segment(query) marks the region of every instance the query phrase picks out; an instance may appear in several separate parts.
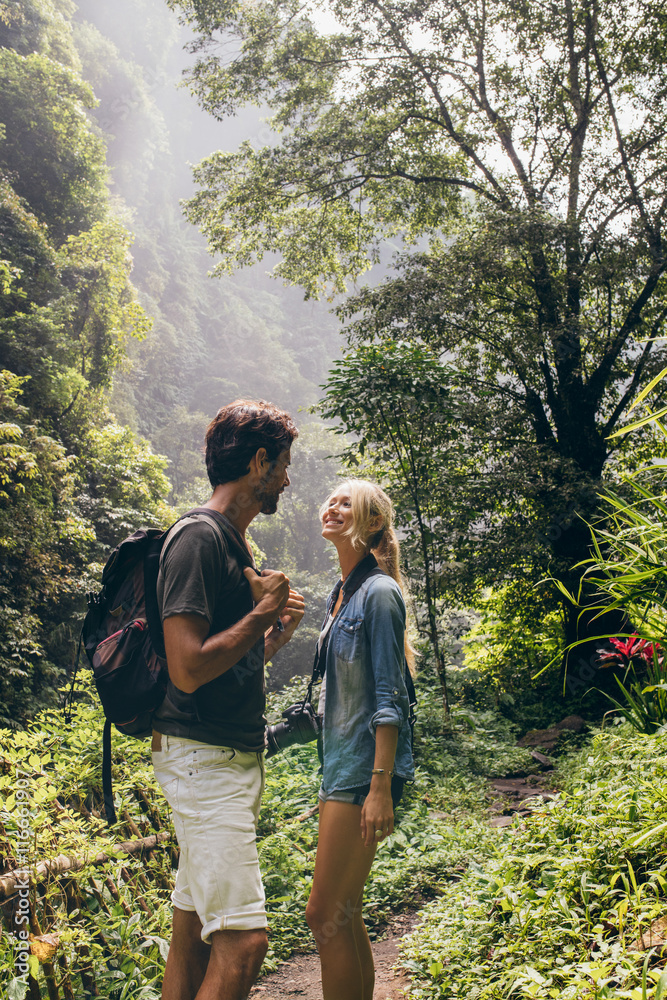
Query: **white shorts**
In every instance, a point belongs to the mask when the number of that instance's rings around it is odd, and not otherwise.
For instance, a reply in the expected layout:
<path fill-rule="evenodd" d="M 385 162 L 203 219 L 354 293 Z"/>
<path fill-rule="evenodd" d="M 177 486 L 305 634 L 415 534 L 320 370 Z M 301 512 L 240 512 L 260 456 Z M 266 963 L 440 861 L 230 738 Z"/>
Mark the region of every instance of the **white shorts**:
<path fill-rule="evenodd" d="M 202 924 L 202 940 L 208 943 L 211 933 L 224 929 L 248 930 L 266 927 L 265 897 L 260 873 L 256 841 L 256 829 L 264 783 L 263 753 L 251 753 L 161 734 L 161 750 L 154 750 L 152 756 L 156 777 L 171 808 L 180 852 L 179 866 L 172 898 L 173 906 L 185 911 L 196 911 Z"/>

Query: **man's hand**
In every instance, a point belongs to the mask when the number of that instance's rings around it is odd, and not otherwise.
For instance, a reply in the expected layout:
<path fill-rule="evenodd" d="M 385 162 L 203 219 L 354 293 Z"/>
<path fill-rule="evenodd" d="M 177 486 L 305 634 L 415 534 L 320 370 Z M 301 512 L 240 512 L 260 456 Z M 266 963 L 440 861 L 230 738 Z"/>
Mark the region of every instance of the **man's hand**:
<path fill-rule="evenodd" d="M 283 627 L 282 632 L 276 624 L 265 634 L 265 662 L 269 661 L 273 655 L 289 641 L 303 618 L 305 611 L 305 602 L 303 596 L 290 588 L 288 600 L 282 611 L 280 617 Z"/>
<path fill-rule="evenodd" d="M 290 591 L 288 578 L 282 572 L 264 569 L 259 576 L 251 567 L 245 567 L 244 573 L 249 582 L 253 599 L 257 610 L 263 613 L 278 613 L 283 610 L 288 602 Z"/>

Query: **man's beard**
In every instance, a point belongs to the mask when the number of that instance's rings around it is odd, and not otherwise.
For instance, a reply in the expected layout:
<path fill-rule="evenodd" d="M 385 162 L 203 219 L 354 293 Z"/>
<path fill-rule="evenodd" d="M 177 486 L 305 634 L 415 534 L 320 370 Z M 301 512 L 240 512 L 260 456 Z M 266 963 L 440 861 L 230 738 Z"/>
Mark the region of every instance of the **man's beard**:
<path fill-rule="evenodd" d="M 265 482 L 261 482 L 255 489 L 255 498 L 257 502 L 261 503 L 261 514 L 270 515 L 276 513 L 278 507 L 279 497 L 282 491 L 282 487 L 270 486 Z"/>

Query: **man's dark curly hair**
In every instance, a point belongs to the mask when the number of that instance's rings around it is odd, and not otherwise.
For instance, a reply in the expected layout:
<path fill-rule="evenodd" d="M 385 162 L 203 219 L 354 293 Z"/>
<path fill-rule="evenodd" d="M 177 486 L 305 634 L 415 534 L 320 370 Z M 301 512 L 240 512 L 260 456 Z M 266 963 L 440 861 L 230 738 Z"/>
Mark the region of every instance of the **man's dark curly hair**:
<path fill-rule="evenodd" d="M 263 400 L 251 400 L 239 399 L 221 408 L 208 426 L 206 434 L 206 463 L 208 476 L 212 487 L 239 479 L 248 473 L 251 460 L 259 448 L 265 447 L 269 461 L 275 461 L 281 453 L 289 448 L 298 435 L 297 427 L 289 414 L 270 403 Z"/>

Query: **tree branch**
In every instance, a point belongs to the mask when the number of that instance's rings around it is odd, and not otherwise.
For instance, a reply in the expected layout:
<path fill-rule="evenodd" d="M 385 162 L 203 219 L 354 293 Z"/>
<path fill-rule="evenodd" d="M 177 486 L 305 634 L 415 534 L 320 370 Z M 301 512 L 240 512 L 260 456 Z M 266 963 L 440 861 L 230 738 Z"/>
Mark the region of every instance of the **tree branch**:
<path fill-rule="evenodd" d="M 459 148 L 478 168 L 497 192 L 502 205 L 509 207 L 510 203 L 509 198 L 493 174 L 477 155 L 475 151 L 456 130 L 446 105 L 432 76 L 422 61 L 407 43 L 398 27 L 380 0 L 370 0 L 373 7 L 381 13 L 388 25 L 396 43 L 409 57 L 422 76 L 433 96 L 441 113 L 446 130 Z"/>
<path fill-rule="evenodd" d="M 27 882 L 34 884 L 41 882 L 50 876 L 57 876 L 67 872 L 72 872 L 80 870 L 89 864 L 94 865 L 102 864 L 112 859 L 114 855 L 106 852 L 101 852 L 91 858 L 71 857 L 60 855 L 39 864 L 33 869 L 16 869 L 0 877 L 0 899 L 8 899 L 18 891 Z M 132 855 L 155 849 L 160 844 L 172 839 L 171 833 L 164 831 L 147 837 L 114 845 L 114 849 L 128 855 Z"/>
<path fill-rule="evenodd" d="M 635 300 L 628 312 L 625 319 L 611 345 L 598 366 L 589 379 L 586 388 L 586 392 L 589 397 L 589 402 L 595 403 L 604 391 L 609 379 L 613 366 L 628 338 L 641 322 L 641 311 L 652 295 L 665 268 L 664 262 L 658 272 L 654 271 L 647 279 L 642 290 Z"/>

